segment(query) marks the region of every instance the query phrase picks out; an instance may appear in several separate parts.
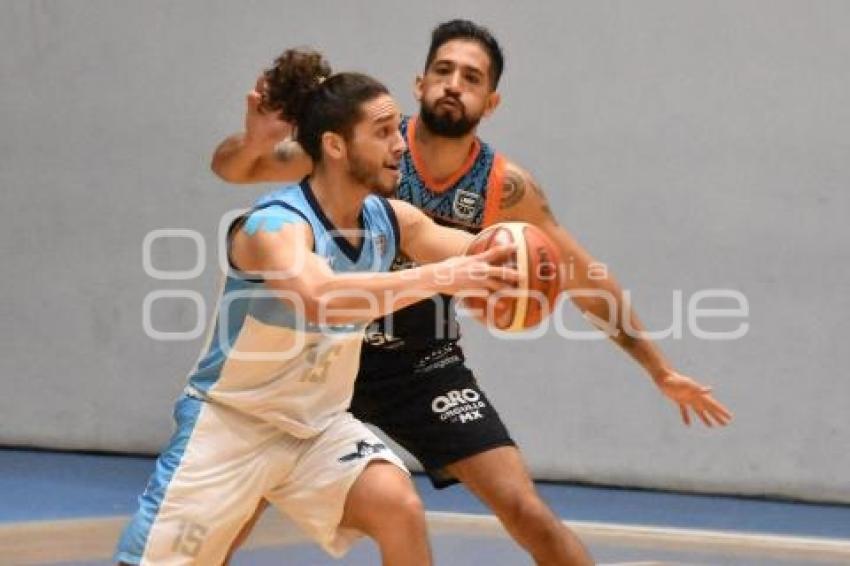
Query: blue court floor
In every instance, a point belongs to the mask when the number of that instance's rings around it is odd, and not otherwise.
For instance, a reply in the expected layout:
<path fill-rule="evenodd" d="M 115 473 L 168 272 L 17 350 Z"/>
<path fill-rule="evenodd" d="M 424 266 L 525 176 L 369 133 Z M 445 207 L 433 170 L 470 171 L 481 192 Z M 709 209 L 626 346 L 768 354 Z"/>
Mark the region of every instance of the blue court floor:
<path fill-rule="evenodd" d="M 606 523 L 680 529 L 721 531 L 846 540 L 850 544 L 850 506 L 795 503 L 731 497 L 688 495 L 629 489 L 605 488 L 566 484 L 538 483 L 539 490 L 558 515 L 567 521 Z M 50 452 L 19 449 L 0 449 L 0 526 L 25 522 L 127 516 L 135 510 L 136 499 L 153 467 L 153 458 L 143 457 Z M 428 511 L 489 515 L 489 511 L 460 486 L 435 491 L 424 476 L 416 476 L 415 481 Z M 298 545 L 283 552 L 278 548 L 252 550 L 239 556 L 234 564 L 334 564 L 311 545 Z M 463 564 L 482 553 L 471 552 L 468 537 L 445 532 L 434 542 L 438 563 Z M 488 538 L 486 554 L 503 557 L 499 564 L 525 564 L 530 563 L 508 538 Z M 663 564 L 805 564 L 809 562 L 776 560 L 765 562 L 757 558 L 741 562 L 705 562 L 700 558 L 685 562 L 676 562 L 666 549 L 656 549 L 653 560 L 673 560 Z M 344 564 L 377 563 L 377 554 L 369 543 L 356 547 Z M 617 554 L 610 554 L 611 547 L 591 548 L 600 562 L 605 555 L 609 561 L 644 559 L 624 547 Z M 16 564 L 13 557 L 3 556 L 0 550 L 0 564 Z M 105 564 L 109 562 L 99 561 L 76 564 Z M 461 558 L 465 551 L 471 557 Z"/>

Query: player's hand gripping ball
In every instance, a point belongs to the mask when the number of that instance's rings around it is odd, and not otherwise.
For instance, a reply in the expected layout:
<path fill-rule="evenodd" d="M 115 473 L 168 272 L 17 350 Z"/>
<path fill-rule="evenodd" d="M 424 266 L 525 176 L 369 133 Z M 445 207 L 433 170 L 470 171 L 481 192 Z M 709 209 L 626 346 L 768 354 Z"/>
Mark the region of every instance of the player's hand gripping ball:
<path fill-rule="evenodd" d="M 466 250 L 468 255 L 480 253 L 495 245 L 515 244 L 516 250 L 505 264 L 519 272 L 517 287 L 484 296 L 466 297 L 461 300 L 462 306 L 476 318 L 485 324 L 503 331 L 520 331 L 536 326 L 552 313 L 562 286 L 564 270 L 558 248 L 542 230 L 530 224 L 522 222 L 506 222 L 493 225 L 477 235 Z"/>

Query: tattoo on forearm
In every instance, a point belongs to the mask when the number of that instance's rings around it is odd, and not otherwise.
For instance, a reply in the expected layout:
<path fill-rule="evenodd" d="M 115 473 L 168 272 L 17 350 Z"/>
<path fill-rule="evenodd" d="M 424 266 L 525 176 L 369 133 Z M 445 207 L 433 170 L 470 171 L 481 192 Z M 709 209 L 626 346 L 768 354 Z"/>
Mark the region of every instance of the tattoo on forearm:
<path fill-rule="evenodd" d="M 504 210 L 513 207 L 521 201 L 525 194 L 526 190 L 525 182 L 521 175 L 514 171 L 508 169 L 505 173 L 503 184 L 503 190 L 500 202 L 500 209 Z"/>
<path fill-rule="evenodd" d="M 295 157 L 301 150 L 300 146 L 297 141 L 294 140 L 290 137 L 288 137 L 278 143 L 274 148 L 274 155 L 277 160 L 284 162 L 289 161 Z"/>

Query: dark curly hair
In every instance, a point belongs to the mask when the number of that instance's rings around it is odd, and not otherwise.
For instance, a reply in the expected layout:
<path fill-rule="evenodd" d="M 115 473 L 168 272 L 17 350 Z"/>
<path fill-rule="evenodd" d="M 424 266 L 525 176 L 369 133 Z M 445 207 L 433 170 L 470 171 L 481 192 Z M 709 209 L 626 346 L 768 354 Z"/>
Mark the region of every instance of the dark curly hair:
<path fill-rule="evenodd" d="M 502 50 L 498 42 L 488 29 L 471 21 L 462 19 L 455 19 L 440 24 L 433 30 L 431 42 L 426 59 L 425 68 L 427 70 L 434 58 L 438 49 L 447 42 L 458 39 L 478 42 L 488 54 L 490 61 L 490 67 L 491 89 L 496 89 L 504 69 L 504 58 Z"/>
<path fill-rule="evenodd" d="M 295 124 L 297 141 L 315 162 L 321 161 L 321 137 L 324 132 L 331 131 L 342 135 L 346 140 L 350 140 L 354 125 L 362 118 L 362 104 L 390 91 L 381 83 L 368 75 L 357 73 L 332 73 L 331 67 L 320 53 L 309 49 L 289 49 L 275 60 L 273 66 L 264 71 L 265 87 L 263 105 L 264 110 L 279 112 L 282 118 Z"/>

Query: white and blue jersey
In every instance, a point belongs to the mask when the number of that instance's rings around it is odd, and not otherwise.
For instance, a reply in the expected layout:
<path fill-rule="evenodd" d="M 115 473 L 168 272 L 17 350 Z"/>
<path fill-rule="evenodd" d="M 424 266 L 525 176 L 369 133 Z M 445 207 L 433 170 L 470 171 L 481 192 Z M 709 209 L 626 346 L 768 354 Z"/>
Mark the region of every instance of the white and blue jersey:
<path fill-rule="evenodd" d="M 322 326 L 307 324 L 297 310 L 263 285 L 235 271 L 227 275 L 207 347 L 189 377 L 189 384 L 174 410 L 176 425 L 172 438 L 159 457 L 136 512 L 120 538 L 115 560 L 129 564 L 184 565 L 222 564 L 233 540 L 264 499 L 283 511 L 330 553 L 339 556 L 356 538 L 353 531 L 339 527 L 348 490 L 371 459 L 383 459 L 403 469 L 403 464 L 375 435 L 346 411 L 351 400 L 365 324 Z M 234 224 L 234 229 L 275 231 L 287 223 L 308 223 L 314 237 L 314 253 L 327 260 L 334 273 L 388 271 L 398 248 L 398 227 L 389 202 L 375 195 L 365 198 L 360 217 L 360 249 L 356 248 L 336 230 L 318 204 L 307 180 L 265 195 Z"/>
<path fill-rule="evenodd" d="M 190 390 L 210 400 L 221 403 L 274 424 L 296 437 L 307 438 L 323 430 L 332 417 L 348 408 L 358 367 L 363 331 L 367 323 L 336 326 L 317 326 L 306 322 L 298 311 L 265 287 L 262 281 L 254 280 L 231 273 L 226 280 L 208 347 L 189 377 Z M 302 183 L 284 187 L 259 199 L 238 225 L 245 231 L 274 230 L 287 223 L 308 223 L 314 236 L 314 253 L 325 259 L 334 272 L 388 272 L 398 247 L 398 227 L 392 208 L 384 198 L 372 195 L 365 199 L 360 218 L 360 249 L 356 249 L 333 225 L 319 206 L 306 178 Z"/>

